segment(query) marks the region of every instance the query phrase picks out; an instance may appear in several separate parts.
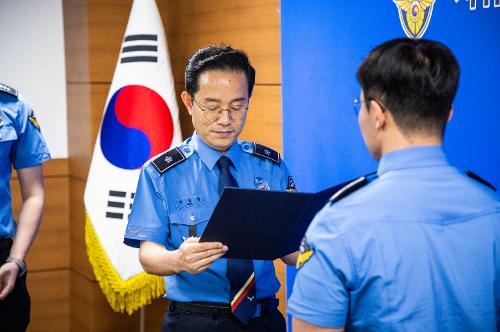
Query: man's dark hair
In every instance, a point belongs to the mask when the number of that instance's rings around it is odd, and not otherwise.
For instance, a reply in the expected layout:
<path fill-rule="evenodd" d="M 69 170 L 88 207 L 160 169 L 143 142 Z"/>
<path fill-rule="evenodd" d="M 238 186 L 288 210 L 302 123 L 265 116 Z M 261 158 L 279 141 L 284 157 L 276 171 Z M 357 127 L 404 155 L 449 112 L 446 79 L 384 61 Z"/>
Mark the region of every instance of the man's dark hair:
<path fill-rule="evenodd" d="M 376 100 L 388 109 L 392 115 L 398 127 L 405 133 L 409 134 L 420 132 L 438 133 L 442 136 L 458 86 L 460 71 L 458 61 L 448 47 L 436 41 L 407 39 L 396 39 L 384 43 L 374 48 L 360 66 L 357 73 L 357 78 L 362 88 L 367 108 L 370 100 Z"/>
<path fill-rule="evenodd" d="M 243 71 L 246 75 L 248 86 L 248 95 L 251 96 L 255 80 L 255 70 L 251 65 L 245 52 L 241 50 L 235 49 L 227 45 L 211 45 L 207 47 L 197 50 L 190 58 L 187 63 L 185 71 L 185 90 L 192 96 L 198 91 L 199 87 L 198 81 L 199 77 L 203 72 L 211 70 L 234 71 Z"/>

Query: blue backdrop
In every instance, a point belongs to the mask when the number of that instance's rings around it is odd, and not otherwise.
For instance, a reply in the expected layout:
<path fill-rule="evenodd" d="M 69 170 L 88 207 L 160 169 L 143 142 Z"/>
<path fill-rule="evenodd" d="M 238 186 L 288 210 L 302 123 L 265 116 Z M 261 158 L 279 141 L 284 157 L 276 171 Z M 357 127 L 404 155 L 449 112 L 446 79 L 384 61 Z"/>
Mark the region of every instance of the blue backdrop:
<path fill-rule="evenodd" d="M 284 157 L 300 191 L 316 191 L 375 170 L 377 165 L 366 150 L 358 127 L 357 118 L 352 109 L 352 102 L 359 94 L 359 87 L 355 78 L 357 67 L 372 48 L 387 40 L 405 36 L 396 5 L 392 0 L 370 1 L 303 1 L 283 0 L 281 6 L 283 143 Z M 454 117 L 448 126 L 445 136 L 445 148 L 452 163 L 461 168 L 470 169 L 500 188 L 500 39 L 500 0 L 489 1 L 437 0 L 434 5 L 427 29 L 422 38 L 438 40 L 450 47 L 457 57 L 462 71 L 458 93 L 454 105 Z M 294 268 L 287 268 L 287 288 L 289 293 L 293 284 Z"/>

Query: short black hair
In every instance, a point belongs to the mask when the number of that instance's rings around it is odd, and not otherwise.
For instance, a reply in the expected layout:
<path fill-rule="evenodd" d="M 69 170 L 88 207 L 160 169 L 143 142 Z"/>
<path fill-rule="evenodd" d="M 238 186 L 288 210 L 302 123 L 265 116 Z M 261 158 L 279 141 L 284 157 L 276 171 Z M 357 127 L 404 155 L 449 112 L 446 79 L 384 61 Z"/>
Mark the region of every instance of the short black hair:
<path fill-rule="evenodd" d="M 220 44 L 214 44 L 204 48 L 202 48 L 196 51 L 189 59 L 186 65 L 185 72 L 185 90 L 192 96 L 199 90 L 198 77 L 205 71 L 211 70 L 234 71 L 243 71 L 246 75 L 248 86 L 248 96 L 250 97 L 252 93 L 255 80 L 255 70 L 250 63 L 248 58 L 245 52 L 241 50 L 235 49 L 228 45 Z"/>
<path fill-rule="evenodd" d="M 383 104 L 390 111 L 397 125 L 403 133 L 410 134 L 418 132 L 428 132 L 443 135 L 447 121 L 458 86 L 460 71 L 458 62 L 450 49 L 442 43 L 423 39 L 411 39 L 401 38 L 386 42 L 374 48 L 358 68 L 357 77 L 363 91 L 367 108 L 370 100 L 375 100 Z"/>

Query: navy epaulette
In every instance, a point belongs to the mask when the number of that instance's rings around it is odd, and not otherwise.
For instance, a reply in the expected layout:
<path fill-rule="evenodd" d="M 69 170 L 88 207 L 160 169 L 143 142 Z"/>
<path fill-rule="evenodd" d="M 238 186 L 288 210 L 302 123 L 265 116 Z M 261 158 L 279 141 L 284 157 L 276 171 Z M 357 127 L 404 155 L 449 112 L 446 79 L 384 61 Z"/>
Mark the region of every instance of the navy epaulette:
<path fill-rule="evenodd" d="M 15 97 L 18 97 L 18 91 L 13 88 L 9 86 L 2 83 L 0 83 L 0 92 L 3 92 L 11 95 Z"/>
<path fill-rule="evenodd" d="M 177 147 L 163 153 L 158 156 L 153 160 L 151 162 L 161 175 L 162 174 L 169 169 L 182 162 L 186 160 L 189 155 L 184 155 L 179 147 Z M 185 148 L 185 152 L 191 152 L 190 148 Z"/>
<path fill-rule="evenodd" d="M 270 148 L 260 144 L 254 143 L 253 144 L 254 148 L 253 151 L 253 155 L 268 159 L 278 164 L 280 164 L 281 160 L 280 153 Z"/>
<path fill-rule="evenodd" d="M 495 187 L 487 181 L 482 178 L 476 174 L 469 170 L 465 170 L 465 173 L 471 178 L 490 188 L 494 191 L 497 191 Z"/>
<path fill-rule="evenodd" d="M 376 173 L 377 172 L 373 172 L 366 175 L 360 177 L 350 182 L 343 187 L 334 194 L 329 200 L 330 204 L 332 204 L 338 201 L 366 185 L 371 177 L 373 177 Z"/>

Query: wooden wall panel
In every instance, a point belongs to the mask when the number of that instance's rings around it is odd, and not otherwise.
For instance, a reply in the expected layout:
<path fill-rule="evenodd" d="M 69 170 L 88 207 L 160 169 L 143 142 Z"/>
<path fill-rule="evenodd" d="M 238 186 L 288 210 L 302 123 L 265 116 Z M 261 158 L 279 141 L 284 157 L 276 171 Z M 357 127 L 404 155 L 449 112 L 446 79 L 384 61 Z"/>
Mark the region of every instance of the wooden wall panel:
<path fill-rule="evenodd" d="M 138 331 L 137 317 L 114 312 L 110 307 L 96 282 L 89 280 L 77 272 L 72 270 L 70 274 L 71 287 L 70 291 L 71 305 L 71 331 L 78 332 L 117 331 Z"/>
<path fill-rule="evenodd" d="M 70 321 L 70 315 L 69 292 L 70 288 L 69 277 L 69 269 L 61 269 L 59 270 L 40 272 L 28 272 L 28 284 L 31 300 L 31 321 L 27 332 L 69 331 Z M 45 260 L 49 260 L 46 256 Z"/>
<path fill-rule="evenodd" d="M 94 83 L 101 82 L 110 82 L 112 78 L 120 51 L 121 45 L 132 4 L 132 0 L 114 0 L 110 1 L 88 0 L 87 3 L 88 22 L 89 60 L 89 81 Z"/>
<path fill-rule="evenodd" d="M 45 209 L 44 213 L 38 234 L 27 256 L 27 263 L 31 271 L 69 268 L 69 230 L 68 219 L 69 211 L 68 190 L 69 188 L 68 177 L 45 178 Z M 21 200 L 18 182 L 14 180 L 11 184 L 12 191 L 15 196 L 14 204 L 14 214 L 18 215 L 21 204 Z"/>
<path fill-rule="evenodd" d="M 266 145 L 281 152 L 282 150 L 281 115 L 281 86 L 274 86 L 256 85 L 251 100 L 246 122 L 244 129 L 240 136 L 240 139 L 254 141 Z"/>
<path fill-rule="evenodd" d="M 71 177 L 70 182 L 70 202 L 71 208 L 69 220 L 70 220 L 70 238 L 71 246 L 70 250 L 71 264 L 71 269 L 82 275 L 89 280 L 96 281 L 86 253 L 86 248 L 84 235 L 85 233 L 85 213 L 83 201 L 83 197 L 85 182 L 80 179 Z"/>
<path fill-rule="evenodd" d="M 89 82 L 88 61 L 88 43 L 87 0 L 63 0 L 63 18 L 65 37 L 65 50 L 66 72 L 66 78 L 68 82 Z M 72 108 L 68 103 L 68 111 Z M 68 126 L 68 133 L 72 132 Z M 68 120 L 68 125 L 70 124 Z"/>
<path fill-rule="evenodd" d="M 44 165 L 45 204 L 45 208 L 38 234 L 30 250 L 26 259 L 30 271 L 38 271 L 69 268 L 69 227 L 68 223 L 69 209 L 69 186 L 67 172 L 67 160 L 51 160 Z M 15 175 L 11 181 L 12 196 L 13 200 L 12 203 L 14 216 L 18 216 L 22 202 L 18 181 Z M 66 175 L 57 175 L 57 172 L 66 173 Z"/>
<path fill-rule="evenodd" d="M 72 271 L 70 274 L 71 288 L 70 292 L 72 301 L 71 308 L 71 332 L 81 332 L 130 331 L 139 331 L 140 317 L 139 310 L 130 316 L 125 313 L 117 313 L 112 310 L 109 305 L 95 280 L 89 280 L 78 272 Z M 168 301 L 161 297 L 145 307 L 145 331 L 148 332 L 158 331 L 162 321 L 163 315 L 168 305 Z"/>
<path fill-rule="evenodd" d="M 244 49 L 248 54 L 252 64 L 257 70 L 256 80 L 257 84 L 281 84 L 280 63 L 280 31 L 279 0 L 239 0 L 235 1 L 215 0 L 199 0 L 165 1 L 157 1 L 167 34 L 175 82 L 183 82 L 184 69 L 187 59 L 197 49 L 213 43 L 226 43 L 238 48 Z"/>
<path fill-rule="evenodd" d="M 256 80 L 258 84 L 281 84 L 280 65 L 279 1 L 255 0 L 238 1 L 212 0 L 190 0 L 176 1 L 158 0 L 157 4 L 161 13 L 167 36 L 175 81 L 183 82 L 183 71 L 187 59 L 197 48 L 206 46 L 212 43 L 227 43 L 247 51 L 255 68 L 259 68 Z M 88 19 L 89 69 L 89 82 L 110 82 L 114 71 L 132 2 L 128 0 L 103 1 L 89 0 L 87 10 Z M 85 75 L 72 76 L 80 82 Z M 65 1 L 65 11 L 66 3 L 70 5 L 72 1 Z"/>
<path fill-rule="evenodd" d="M 68 143 L 70 176 L 84 180 L 87 178 L 95 142 L 101 121 L 110 83 L 94 84 L 67 83 L 68 109 Z"/>
<path fill-rule="evenodd" d="M 68 123 L 68 142 L 69 168 L 71 177 L 86 178 L 88 171 L 92 154 L 93 142 L 92 138 L 90 134 L 93 126 L 91 100 L 91 87 L 87 84 L 76 84 L 67 84 Z"/>
<path fill-rule="evenodd" d="M 69 226 L 68 222 L 69 210 L 69 192 L 68 159 L 57 159 L 46 162 L 43 166 L 44 170 L 45 198 L 45 209 L 39 231 L 29 252 L 26 259 L 28 267 L 28 286 L 32 302 L 31 315 L 31 320 L 28 331 L 51 331 L 56 330 L 69 331 L 69 269 L 70 265 L 69 252 Z M 13 213 L 17 218 L 22 203 L 17 175 L 14 171 L 11 181 Z"/>

